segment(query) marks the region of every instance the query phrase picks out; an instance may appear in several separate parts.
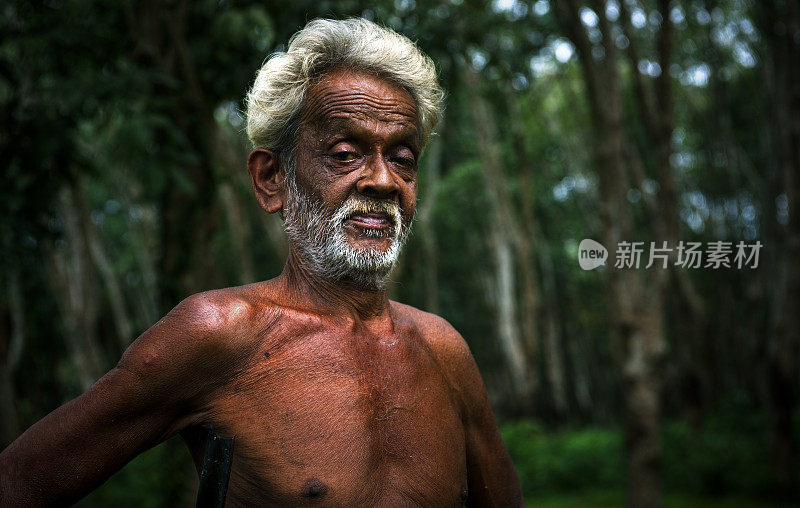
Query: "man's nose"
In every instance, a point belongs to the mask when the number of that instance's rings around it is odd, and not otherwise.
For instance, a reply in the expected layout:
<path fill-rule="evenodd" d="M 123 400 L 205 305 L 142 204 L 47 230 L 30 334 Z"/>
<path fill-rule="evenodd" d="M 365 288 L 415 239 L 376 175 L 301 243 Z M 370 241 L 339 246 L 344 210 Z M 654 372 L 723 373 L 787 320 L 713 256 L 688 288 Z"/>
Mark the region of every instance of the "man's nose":
<path fill-rule="evenodd" d="M 357 182 L 357 189 L 361 194 L 372 197 L 385 197 L 396 193 L 399 189 L 396 176 L 389 166 L 386 160 L 382 154 L 376 154 L 368 158 L 366 170 L 366 175 Z"/>

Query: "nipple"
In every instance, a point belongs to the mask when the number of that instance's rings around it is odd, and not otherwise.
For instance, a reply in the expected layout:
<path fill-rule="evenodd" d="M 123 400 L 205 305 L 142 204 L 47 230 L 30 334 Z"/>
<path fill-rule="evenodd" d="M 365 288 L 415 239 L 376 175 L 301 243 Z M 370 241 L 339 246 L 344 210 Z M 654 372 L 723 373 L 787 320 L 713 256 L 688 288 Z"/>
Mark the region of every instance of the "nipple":
<path fill-rule="evenodd" d="M 328 487 L 323 482 L 316 478 L 312 478 L 307 480 L 304 484 L 302 488 L 301 495 L 306 498 L 315 499 L 323 497 L 327 493 Z"/>

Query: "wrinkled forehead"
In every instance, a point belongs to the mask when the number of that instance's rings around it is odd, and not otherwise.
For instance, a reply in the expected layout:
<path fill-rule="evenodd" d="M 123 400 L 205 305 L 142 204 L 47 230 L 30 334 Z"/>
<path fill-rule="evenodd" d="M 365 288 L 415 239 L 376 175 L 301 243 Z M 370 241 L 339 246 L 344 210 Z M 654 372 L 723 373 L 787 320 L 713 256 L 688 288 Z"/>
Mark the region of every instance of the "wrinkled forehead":
<path fill-rule="evenodd" d="M 323 128 L 330 125 L 350 121 L 360 121 L 364 122 L 375 121 L 392 124 L 419 132 L 419 119 L 416 104 L 411 94 L 403 87 L 385 78 L 362 71 L 340 68 L 327 73 L 309 87 L 301 117 L 301 124 L 312 125 Z"/>

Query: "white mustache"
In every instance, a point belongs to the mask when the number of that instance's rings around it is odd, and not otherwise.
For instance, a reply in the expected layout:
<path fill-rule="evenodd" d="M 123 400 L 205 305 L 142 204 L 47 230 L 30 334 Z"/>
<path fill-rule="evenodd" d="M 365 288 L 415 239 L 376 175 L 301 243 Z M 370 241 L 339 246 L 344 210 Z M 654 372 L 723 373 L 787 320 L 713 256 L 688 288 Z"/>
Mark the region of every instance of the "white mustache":
<path fill-rule="evenodd" d="M 402 216 L 398 204 L 392 201 L 384 200 L 378 200 L 370 198 L 351 196 L 337 211 L 332 218 L 331 223 L 339 225 L 344 223 L 351 215 L 358 213 L 384 213 L 388 214 L 391 220 L 393 229 L 393 236 L 397 237 L 400 233 L 402 222 Z"/>

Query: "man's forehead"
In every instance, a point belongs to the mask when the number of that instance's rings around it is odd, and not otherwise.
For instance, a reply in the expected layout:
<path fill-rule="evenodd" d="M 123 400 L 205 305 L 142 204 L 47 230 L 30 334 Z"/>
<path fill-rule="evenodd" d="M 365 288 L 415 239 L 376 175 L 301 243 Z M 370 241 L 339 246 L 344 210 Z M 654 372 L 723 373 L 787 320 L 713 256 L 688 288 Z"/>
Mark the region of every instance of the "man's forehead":
<path fill-rule="evenodd" d="M 326 74 L 308 89 L 303 114 L 303 123 L 315 123 L 321 126 L 331 126 L 355 119 L 365 120 L 370 119 L 399 124 L 418 130 L 419 119 L 414 99 L 406 89 L 384 78 L 363 72 L 347 69 L 338 69 Z"/>

